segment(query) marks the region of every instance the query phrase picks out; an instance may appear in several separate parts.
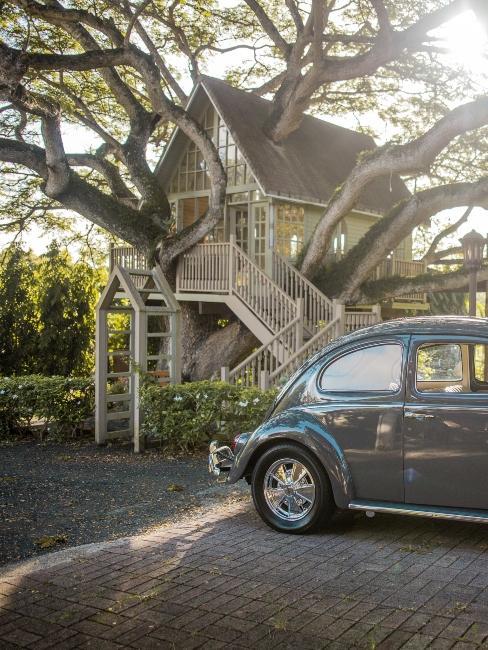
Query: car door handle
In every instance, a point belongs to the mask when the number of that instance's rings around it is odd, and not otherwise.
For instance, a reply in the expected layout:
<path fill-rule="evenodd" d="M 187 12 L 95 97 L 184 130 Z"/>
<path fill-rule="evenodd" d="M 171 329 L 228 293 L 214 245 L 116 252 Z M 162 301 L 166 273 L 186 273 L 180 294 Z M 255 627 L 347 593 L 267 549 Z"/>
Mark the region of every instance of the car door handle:
<path fill-rule="evenodd" d="M 404 413 L 404 417 L 406 418 L 410 418 L 419 420 L 434 419 L 435 417 L 434 415 L 430 414 L 421 413 L 410 411 L 405 411 Z"/>

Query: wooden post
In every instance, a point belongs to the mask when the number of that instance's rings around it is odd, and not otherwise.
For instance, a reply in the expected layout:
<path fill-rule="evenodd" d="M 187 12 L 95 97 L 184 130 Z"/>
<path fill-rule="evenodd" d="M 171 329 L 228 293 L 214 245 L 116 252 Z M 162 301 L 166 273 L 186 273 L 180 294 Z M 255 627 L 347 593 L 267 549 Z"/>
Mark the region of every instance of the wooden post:
<path fill-rule="evenodd" d="M 179 309 L 171 314 L 170 318 L 172 322 L 172 330 L 171 334 L 172 352 L 173 372 L 172 383 L 181 383 L 181 370 L 182 356 L 181 333 L 181 312 Z"/>
<path fill-rule="evenodd" d="M 224 382 L 228 383 L 229 381 L 229 367 L 227 366 L 222 366 L 221 369 L 221 381 Z"/>
<path fill-rule="evenodd" d="M 134 405 L 133 430 L 134 452 L 139 453 L 144 450 L 144 441 L 141 434 L 142 416 L 140 405 L 141 371 L 146 371 L 146 357 L 147 335 L 146 310 L 136 310 L 134 316 L 134 334 L 135 350 L 134 359 L 136 367 L 132 372 L 133 382 L 133 393 Z"/>
<path fill-rule="evenodd" d="M 381 309 L 381 305 L 377 304 L 375 304 L 372 309 L 372 313 L 375 315 L 374 322 L 378 323 L 382 322 Z"/>
<path fill-rule="evenodd" d="M 341 303 L 335 298 L 333 301 L 333 318 L 334 320 L 338 318 L 339 322 L 336 329 L 338 337 L 343 335 L 346 330 L 346 321 L 345 323 L 346 318 L 345 305 Z"/>
<path fill-rule="evenodd" d="M 269 375 L 268 371 L 264 370 L 262 370 L 261 372 L 260 370 L 259 383 L 259 388 L 264 391 L 269 389 Z"/>
<path fill-rule="evenodd" d="M 228 293 L 232 294 L 233 289 L 234 277 L 234 248 L 236 244 L 236 238 L 234 234 L 230 234 L 228 269 L 229 273 L 228 278 Z"/>
<path fill-rule="evenodd" d="M 107 313 L 104 308 L 98 307 L 96 314 L 96 361 L 95 384 L 95 440 L 98 445 L 103 445 L 106 439 L 107 425 L 106 378 L 108 342 L 107 335 Z"/>
<path fill-rule="evenodd" d="M 296 302 L 297 306 L 297 318 L 299 319 L 296 326 L 296 334 L 295 351 L 297 351 L 302 347 L 303 343 L 303 326 L 304 306 L 304 302 L 303 298 L 298 298 Z"/>

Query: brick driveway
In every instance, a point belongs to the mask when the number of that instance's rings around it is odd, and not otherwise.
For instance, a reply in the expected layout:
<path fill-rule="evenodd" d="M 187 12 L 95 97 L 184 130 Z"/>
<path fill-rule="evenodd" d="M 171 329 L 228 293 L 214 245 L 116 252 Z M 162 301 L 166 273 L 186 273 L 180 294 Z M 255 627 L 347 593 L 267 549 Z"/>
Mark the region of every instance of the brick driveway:
<path fill-rule="evenodd" d="M 41 568 L 26 564 L 4 570 L 0 582 L 0 647 L 59 648 L 266 648 L 455 648 L 488 647 L 488 555 L 488 527 L 387 516 L 357 519 L 354 525 L 311 536 L 297 537 L 281 535 L 269 530 L 257 518 L 247 500 L 219 508 L 149 534 L 103 545 L 98 551 L 87 553 L 75 548 L 69 559 L 59 554 L 48 556 L 49 566 Z"/>

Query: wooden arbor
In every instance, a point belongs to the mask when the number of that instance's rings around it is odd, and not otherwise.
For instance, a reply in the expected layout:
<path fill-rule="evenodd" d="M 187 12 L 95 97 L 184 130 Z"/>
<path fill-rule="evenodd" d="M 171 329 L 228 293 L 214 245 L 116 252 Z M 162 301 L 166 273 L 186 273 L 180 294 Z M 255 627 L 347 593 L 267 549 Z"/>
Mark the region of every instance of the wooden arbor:
<path fill-rule="evenodd" d="M 180 317 L 180 308 L 161 270 L 157 267 L 151 270 L 126 269 L 117 265 L 113 269 L 97 306 L 96 335 L 96 441 L 99 445 L 113 438 L 134 438 L 134 452 L 140 452 L 143 446 L 141 434 L 140 389 L 143 374 L 152 375 L 161 385 L 181 382 Z"/>

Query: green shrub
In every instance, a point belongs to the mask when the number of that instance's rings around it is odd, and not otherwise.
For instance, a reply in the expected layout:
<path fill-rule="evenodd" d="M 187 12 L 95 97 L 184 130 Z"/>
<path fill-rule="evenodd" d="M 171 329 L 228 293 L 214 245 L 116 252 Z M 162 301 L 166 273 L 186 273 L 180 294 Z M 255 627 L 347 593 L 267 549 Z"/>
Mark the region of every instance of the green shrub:
<path fill-rule="evenodd" d="M 0 378 L 0 438 L 25 432 L 35 422 L 42 422 L 42 433 L 57 437 L 72 436 L 80 430 L 85 419 L 94 414 L 94 383 L 92 378 L 68 378 L 55 376 L 49 377 L 34 375 L 8 378 Z"/>
<path fill-rule="evenodd" d="M 144 414 L 143 433 L 149 437 L 159 439 L 164 446 L 173 451 L 190 451 L 214 437 L 229 440 L 239 433 L 255 429 L 259 425 L 277 393 L 273 390 L 264 392 L 256 388 L 242 388 L 225 383 L 210 381 L 202 381 L 184 384 L 167 386 L 163 388 L 153 384 L 148 384 L 143 388 L 141 396 L 141 405 Z"/>

